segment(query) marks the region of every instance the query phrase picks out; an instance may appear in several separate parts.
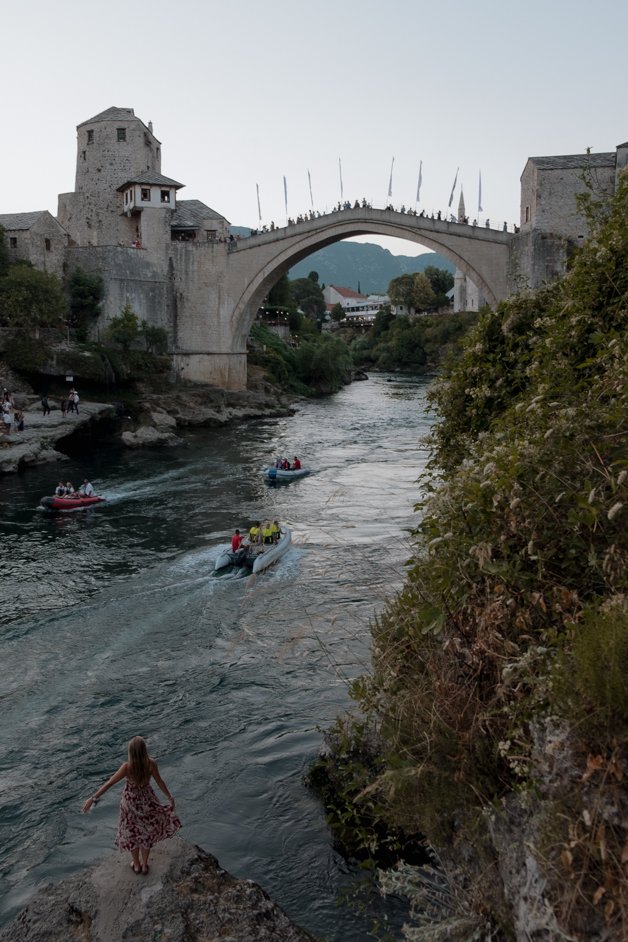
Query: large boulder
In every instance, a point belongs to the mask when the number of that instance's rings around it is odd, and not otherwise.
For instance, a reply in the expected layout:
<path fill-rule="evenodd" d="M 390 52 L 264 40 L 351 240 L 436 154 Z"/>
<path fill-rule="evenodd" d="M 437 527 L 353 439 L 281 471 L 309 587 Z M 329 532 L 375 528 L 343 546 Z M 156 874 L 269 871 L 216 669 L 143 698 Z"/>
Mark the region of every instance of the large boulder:
<path fill-rule="evenodd" d="M 40 890 L 13 922 L 0 931 L 0 942 L 66 942 L 84 940 L 91 942 L 200 942 L 314 942 L 311 935 L 294 924 L 255 882 L 235 878 L 220 867 L 217 860 L 198 846 L 174 838 L 156 846 L 151 854 L 149 875 L 136 875 L 131 868 L 129 854 L 110 856 L 73 877 Z"/>

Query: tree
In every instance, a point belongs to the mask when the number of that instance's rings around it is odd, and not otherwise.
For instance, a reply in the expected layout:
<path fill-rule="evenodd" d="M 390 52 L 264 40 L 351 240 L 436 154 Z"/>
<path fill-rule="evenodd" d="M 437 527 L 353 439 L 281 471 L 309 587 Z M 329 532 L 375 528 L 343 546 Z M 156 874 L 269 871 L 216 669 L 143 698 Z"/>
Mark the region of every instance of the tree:
<path fill-rule="evenodd" d="M 451 272 L 430 265 L 426 267 L 424 273 L 429 280 L 432 288 L 436 297 L 435 301 L 435 305 L 440 307 L 448 303 L 447 293 L 450 291 L 454 284 L 454 278 Z"/>
<path fill-rule="evenodd" d="M 138 319 L 131 306 L 127 303 L 119 316 L 111 320 L 105 332 L 107 337 L 121 346 L 123 350 L 128 351 L 132 343 L 137 339 L 140 329 Z"/>
<path fill-rule="evenodd" d="M 102 276 L 97 273 L 88 273 L 77 267 L 70 277 L 67 284 L 70 310 L 69 325 L 77 330 L 80 339 L 86 339 L 90 322 L 95 321 L 100 312 L 100 305 L 104 295 L 104 284 Z"/>
<path fill-rule="evenodd" d="M 424 273 L 429 280 L 433 290 L 438 295 L 446 294 L 454 286 L 454 278 L 451 272 L 431 265 L 425 267 Z"/>
<path fill-rule="evenodd" d="M 314 271 L 310 271 L 307 278 L 317 284 L 319 283 L 319 276 L 318 272 Z"/>
<path fill-rule="evenodd" d="M 422 271 L 413 273 L 401 275 L 391 281 L 388 288 L 388 294 L 393 305 L 401 305 L 410 310 L 422 310 L 434 306 L 436 296 L 429 279 Z"/>
<path fill-rule="evenodd" d="M 290 282 L 290 288 L 295 304 L 310 318 L 320 321 L 324 317 L 326 310 L 326 306 L 322 290 L 317 282 L 310 277 L 295 280 Z M 318 278 L 317 273 L 313 272 L 314 275 Z"/>
<path fill-rule="evenodd" d="M 434 306 L 436 299 L 436 295 L 428 278 L 423 272 L 419 272 L 412 275 L 411 306 L 416 310 L 424 310 Z"/>
<path fill-rule="evenodd" d="M 393 305 L 398 306 L 403 306 L 409 309 L 412 305 L 411 299 L 412 287 L 412 274 L 404 274 L 391 280 L 388 287 L 388 294 Z"/>
<path fill-rule="evenodd" d="M 0 324 L 11 327 L 33 329 L 52 326 L 61 327 L 69 315 L 69 308 L 60 279 L 55 275 L 39 271 L 29 265 L 20 263 L 11 266 L 5 276 L 0 279 Z"/>
<path fill-rule="evenodd" d="M 345 311 L 340 302 L 337 302 L 332 309 L 331 313 L 331 317 L 334 322 L 339 322 L 344 319 L 345 315 Z"/>
<path fill-rule="evenodd" d="M 143 320 L 140 327 L 140 332 L 144 339 L 147 352 L 154 352 L 163 354 L 167 351 L 168 343 L 168 333 L 165 328 L 151 325 Z"/>
<path fill-rule="evenodd" d="M 287 274 L 283 274 L 271 289 L 268 295 L 265 307 L 268 309 L 273 309 L 285 312 L 296 310 L 296 306 L 293 299 Z"/>

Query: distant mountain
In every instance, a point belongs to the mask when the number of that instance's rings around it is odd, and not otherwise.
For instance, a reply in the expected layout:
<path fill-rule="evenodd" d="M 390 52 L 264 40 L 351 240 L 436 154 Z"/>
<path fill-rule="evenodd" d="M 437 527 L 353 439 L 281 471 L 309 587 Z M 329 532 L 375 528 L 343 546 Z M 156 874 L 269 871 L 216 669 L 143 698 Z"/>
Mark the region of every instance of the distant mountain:
<path fill-rule="evenodd" d="M 427 252 L 418 256 L 398 256 L 376 244 L 341 241 L 315 252 L 289 270 L 288 276 L 291 280 L 306 277 L 312 271 L 318 272 L 320 284 L 332 284 L 359 290 L 364 294 L 375 293 L 385 293 L 391 280 L 403 274 L 422 271 L 429 265 L 455 272 L 455 265 L 444 257 L 436 253 Z M 232 234 L 249 235 L 251 229 L 232 226 Z"/>

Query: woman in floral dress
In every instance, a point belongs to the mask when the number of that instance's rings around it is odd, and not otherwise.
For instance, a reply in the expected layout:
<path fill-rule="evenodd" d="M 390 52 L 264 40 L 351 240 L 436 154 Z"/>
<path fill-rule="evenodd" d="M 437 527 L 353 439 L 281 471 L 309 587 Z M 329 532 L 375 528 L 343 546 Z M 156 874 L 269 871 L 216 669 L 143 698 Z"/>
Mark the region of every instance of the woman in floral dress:
<path fill-rule="evenodd" d="M 136 735 L 128 744 L 128 759 L 107 782 L 85 801 L 82 810 L 85 814 L 108 789 L 121 780 L 126 779 L 120 803 L 120 812 L 115 844 L 122 851 L 129 851 L 132 859 L 131 866 L 135 873 L 147 874 L 149 870 L 148 861 L 151 847 L 162 840 L 173 836 L 181 826 L 181 821 L 175 813 L 175 801 L 160 775 L 156 761 L 149 756 L 144 738 Z M 169 801 L 168 805 L 162 804 L 150 784 L 152 777 Z"/>

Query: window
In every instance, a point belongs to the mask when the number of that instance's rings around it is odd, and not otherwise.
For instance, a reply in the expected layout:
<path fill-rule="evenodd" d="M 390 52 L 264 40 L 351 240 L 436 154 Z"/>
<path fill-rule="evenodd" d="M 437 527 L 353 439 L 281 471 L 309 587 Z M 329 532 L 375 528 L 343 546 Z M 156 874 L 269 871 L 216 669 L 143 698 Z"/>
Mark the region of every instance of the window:
<path fill-rule="evenodd" d="M 50 251 L 51 249 L 51 241 L 49 238 L 45 238 L 45 247 L 46 251 Z"/>
<path fill-rule="evenodd" d="M 17 249 L 17 238 L 15 237 L 10 237 L 9 244 L 10 244 L 10 248 L 15 249 Z"/>
<path fill-rule="evenodd" d="M 93 129 L 89 129 L 88 131 L 87 129 L 87 144 L 92 144 L 94 141 L 94 133 Z"/>
<path fill-rule="evenodd" d="M 82 158 L 85 162 L 86 158 L 86 152 L 84 149 L 82 152 Z"/>
<path fill-rule="evenodd" d="M 526 205 L 525 210 L 525 221 L 526 223 L 530 221 L 530 207 Z"/>
<path fill-rule="evenodd" d="M 141 187 L 141 201 L 150 201 L 151 197 L 151 192 L 150 188 L 145 187 Z"/>
<path fill-rule="evenodd" d="M 120 142 L 125 142 L 126 140 L 126 128 L 117 128 L 117 141 Z"/>
<path fill-rule="evenodd" d="M 170 191 L 168 190 L 161 190 L 161 203 L 169 203 L 170 201 Z"/>

